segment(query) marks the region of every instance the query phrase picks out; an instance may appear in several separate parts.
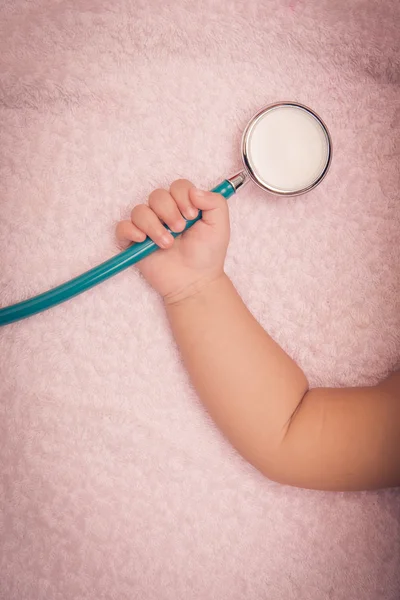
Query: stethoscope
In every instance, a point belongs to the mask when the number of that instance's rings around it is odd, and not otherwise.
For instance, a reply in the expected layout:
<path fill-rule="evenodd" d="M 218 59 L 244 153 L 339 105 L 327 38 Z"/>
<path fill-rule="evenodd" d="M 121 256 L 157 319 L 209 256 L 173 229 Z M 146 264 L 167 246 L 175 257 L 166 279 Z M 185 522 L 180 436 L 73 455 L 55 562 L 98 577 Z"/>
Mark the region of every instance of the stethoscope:
<path fill-rule="evenodd" d="M 326 175 L 332 159 L 332 145 L 330 135 L 326 126 L 319 116 L 308 107 L 294 102 L 281 102 L 264 107 L 250 120 L 243 133 L 241 147 L 243 170 L 213 188 L 213 192 L 219 193 L 228 199 L 241 187 L 250 180 L 266 191 L 281 196 L 296 196 L 307 192 L 316 187 Z M 0 326 L 24 319 L 61 303 L 89 289 L 143 259 L 160 248 L 149 238 L 142 242 L 133 244 L 127 249 L 99 265 L 71 280 L 32 298 L 0 309 Z M 195 219 L 186 221 L 185 231 L 194 225 L 202 217 L 200 212 Z M 182 233 L 173 232 L 168 229 L 175 238 Z"/>

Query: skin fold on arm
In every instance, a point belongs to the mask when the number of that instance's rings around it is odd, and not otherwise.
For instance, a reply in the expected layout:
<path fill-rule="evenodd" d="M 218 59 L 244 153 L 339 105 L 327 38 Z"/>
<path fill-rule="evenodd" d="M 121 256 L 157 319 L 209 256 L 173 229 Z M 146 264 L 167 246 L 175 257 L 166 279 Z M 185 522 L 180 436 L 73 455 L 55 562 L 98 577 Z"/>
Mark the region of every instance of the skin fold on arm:
<path fill-rule="evenodd" d="M 189 295 L 164 298 L 171 327 L 186 367 L 202 401 L 219 428 L 241 455 L 269 478 L 281 483 L 306 488 L 328 490 L 361 490 L 400 486 L 400 371 L 375 387 L 336 389 L 322 388 L 310 390 L 307 378 L 299 367 L 265 331 L 247 309 L 225 272 Z"/>

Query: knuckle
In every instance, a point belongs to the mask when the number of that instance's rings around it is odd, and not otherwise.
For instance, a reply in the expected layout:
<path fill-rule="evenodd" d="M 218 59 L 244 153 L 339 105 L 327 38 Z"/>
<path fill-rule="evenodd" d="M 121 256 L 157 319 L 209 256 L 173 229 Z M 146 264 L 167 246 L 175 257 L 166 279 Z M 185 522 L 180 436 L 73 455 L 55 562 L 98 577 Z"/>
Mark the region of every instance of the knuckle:
<path fill-rule="evenodd" d="M 166 194 L 168 194 L 168 192 L 161 188 L 159 188 L 154 190 L 149 194 L 148 201 L 150 207 L 155 207 L 153 206 L 159 205 L 162 200 L 165 200 Z"/>
<path fill-rule="evenodd" d="M 131 215 L 131 222 L 136 226 L 140 228 L 147 227 L 152 223 L 153 219 L 157 217 L 153 211 L 148 205 L 140 204 L 133 209 Z"/>
<path fill-rule="evenodd" d="M 213 197 L 213 199 L 215 203 L 217 206 L 225 209 L 226 208 L 227 210 L 227 203 L 225 199 L 221 194 L 214 192 L 210 192 L 210 193 Z"/>
<path fill-rule="evenodd" d="M 131 216 L 132 218 L 136 218 L 139 216 L 141 216 L 147 212 L 147 208 L 146 205 L 142 204 L 139 204 L 134 207 L 131 212 Z"/>
<path fill-rule="evenodd" d="M 116 227 L 116 233 L 117 237 L 121 237 L 125 234 L 124 233 L 125 228 L 123 223 L 121 222 L 119 222 Z"/>
<path fill-rule="evenodd" d="M 182 179 L 178 179 L 173 182 L 172 183 L 170 187 L 170 192 L 172 193 L 183 190 L 187 190 L 188 191 L 192 186 L 193 188 L 193 183 L 186 179 L 180 178 Z"/>

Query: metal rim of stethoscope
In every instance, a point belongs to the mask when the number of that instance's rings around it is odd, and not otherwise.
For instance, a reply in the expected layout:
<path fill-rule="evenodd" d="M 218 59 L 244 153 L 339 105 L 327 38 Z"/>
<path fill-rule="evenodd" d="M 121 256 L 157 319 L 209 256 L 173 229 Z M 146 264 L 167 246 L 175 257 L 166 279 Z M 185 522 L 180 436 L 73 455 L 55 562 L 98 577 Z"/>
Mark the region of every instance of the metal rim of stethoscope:
<path fill-rule="evenodd" d="M 260 188 L 278 196 L 299 196 L 315 188 L 325 177 L 330 167 L 332 160 L 332 153 L 333 153 L 331 136 L 327 127 L 323 120 L 309 107 L 299 103 L 288 101 L 280 101 L 266 106 L 256 113 L 248 123 L 242 135 L 241 144 L 241 152 L 244 169 L 245 170 L 235 176 L 230 181 L 236 180 L 239 185 L 234 187 L 239 187 L 245 183 L 249 178 Z M 251 159 L 249 156 L 248 146 L 251 133 L 255 126 L 264 115 L 274 109 L 283 107 L 285 106 L 294 107 L 305 111 L 313 117 L 324 132 L 327 144 L 327 157 L 325 165 L 318 177 L 309 185 L 297 191 L 283 191 L 265 183 L 254 171 L 251 165 Z"/>

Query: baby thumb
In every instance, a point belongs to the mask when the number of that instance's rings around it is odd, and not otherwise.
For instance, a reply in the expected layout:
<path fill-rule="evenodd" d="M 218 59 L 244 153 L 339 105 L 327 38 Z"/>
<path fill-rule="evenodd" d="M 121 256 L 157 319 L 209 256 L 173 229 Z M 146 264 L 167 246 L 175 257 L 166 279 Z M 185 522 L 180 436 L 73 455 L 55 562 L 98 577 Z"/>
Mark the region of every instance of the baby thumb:
<path fill-rule="evenodd" d="M 226 199 L 220 194 L 212 192 L 200 190 L 196 188 L 190 188 L 190 199 L 193 205 L 202 211 L 202 219 L 205 224 L 216 227 L 224 226 L 228 220 L 228 208 Z"/>

